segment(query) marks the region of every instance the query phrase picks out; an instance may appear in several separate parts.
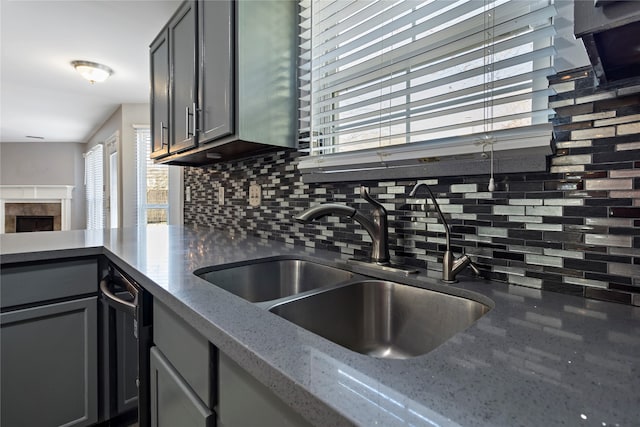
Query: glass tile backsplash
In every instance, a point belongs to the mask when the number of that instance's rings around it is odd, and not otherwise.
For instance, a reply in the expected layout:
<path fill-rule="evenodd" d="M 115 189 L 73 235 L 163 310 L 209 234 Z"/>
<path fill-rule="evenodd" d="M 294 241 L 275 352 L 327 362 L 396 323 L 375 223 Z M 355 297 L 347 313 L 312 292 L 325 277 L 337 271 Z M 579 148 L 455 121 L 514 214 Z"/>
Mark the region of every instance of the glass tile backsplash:
<path fill-rule="evenodd" d="M 549 98 L 557 113 L 553 118 L 556 152 L 549 160 L 549 173 L 506 174 L 495 176 L 496 191 L 488 192 L 488 176 L 423 178 L 432 188 L 450 224 L 453 251 L 469 253 L 486 278 L 521 286 L 640 306 L 640 86 L 596 88 L 591 70 L 584 68 L 551 77 L 550 84 L 557 94 Z M 314 184 L 304 184 L 296 167 L 300 154 L 295 151 L 280 151 L 247 159 L 214 165 L 208 168 L 185 167 L 185 185 L 191 188 L 191 202 L 185 202 L 185 225 L 208 226 L 296 245 L 321 248 L 353 256 L 367 256 L 370 250 L 370 238 L 357 224 L 338 217 L 328 218 L 317 224 L 303 225 L 294 222 L 290 217 L 311 206 L 327 202 L 345 203 L 368 212 L 369 206 L 359 195 L 359 186 L 364 183 L 388 211 L 391 256 L 398 262 L 440 271 L 444 246 L 444 230 L 426 197 L 408 198 L 408 193 L 417 180 L 349 182 Z M 259 184 L 262 189 L 262 204 L 251 208 L 246 200 L 250 184 Z M 224 187 L 225 197 L 223 205 L 217 201 L 219 187 Z"/>

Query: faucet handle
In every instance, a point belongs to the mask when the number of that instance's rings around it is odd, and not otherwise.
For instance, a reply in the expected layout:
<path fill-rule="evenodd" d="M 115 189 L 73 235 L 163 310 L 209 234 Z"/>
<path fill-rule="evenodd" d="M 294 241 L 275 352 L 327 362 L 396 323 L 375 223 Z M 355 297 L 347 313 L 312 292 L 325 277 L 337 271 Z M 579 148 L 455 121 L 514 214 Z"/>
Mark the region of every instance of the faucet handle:
<path fill-rule="evenodd" d="M 482 277 L 482 275 L 480 271 L 476 265 L 475 262 L 471 261 L 470 261 L 468 265 L 469 267 L 477 277 Z"/>
<path fill-rule="evenodd" d="M 382 204 L 381 204 L 370 196 L 366 186 L 361 186 L 360 189 L 360 193 L 361 197 L 365 199 L 366 201 L 372 205 L 378 210 L 382 213 L 386 214 L 386 210 L 383 206 Z"/>
<path fill-rule="evenodd" d="M 481 276 L 481 272 L 480 271 L 475 264 L 468 255 L 467 255 L 463 253 L 458 260 L 463 261 L 465 265 L 469 267 L 473 272 L 476 276 Z"/>

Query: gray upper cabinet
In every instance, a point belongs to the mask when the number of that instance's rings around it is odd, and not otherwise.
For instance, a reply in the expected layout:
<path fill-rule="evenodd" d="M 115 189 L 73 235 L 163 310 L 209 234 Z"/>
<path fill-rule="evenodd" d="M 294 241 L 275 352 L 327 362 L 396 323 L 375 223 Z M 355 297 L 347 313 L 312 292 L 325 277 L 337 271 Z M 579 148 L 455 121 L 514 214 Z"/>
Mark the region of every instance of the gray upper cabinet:
<path fill-rule="evenodd" d="M 295 147 L 297 143 L 297 113 L 296 70 L 297 64 L 296 3 L 288 0 L 200 0 L 184 2 L 166 27 L 169 41 L 169 149 L 151 155 L 158 161 L 169 164 L 186 165 L 201 165 L 238 158 L 278 147 Z M 154 58 L 160 58 L 159 36 L 151 47 L 152 89 L 161 75 L 153 70 Z M 153 118 L 152 137 L 154 148 L 162 146 L 159 133 L 168 132 Z M 160 117 L 161 113 L 154 111 L 159 107 L 152 94 L 151 117 Z"/>
<path fill-rule="evenodd" d="M 155 39 L 150 48 L 151 93 L 151 131 L 152 135 L 151 146 L 151 158 L 155 158 L 166 156 L 169 152 L 169 54 L 169 42 L 168 29 L 165 28 Z"/>
<path fill-rule="evenodd" d="M 204 1 L 199 4 L 199 46 L 200 50 L 199 101 L 200 134 L 199 139 L 202 144 L 228 135 L 233 132 L 233 65 L 232 61 L 233 55 L 232 20 L 233 16 L 232 1 Z"/>
<path fill-rule="evenodd" d="M 169 101 L 170 99 L 170 131 L 171 137 L 169 149 L 170 153 L 176 153 L 196 146 L 197 142 L 196 135 L 197 131 L 196 108 L 197 85 L 196 62 L 197 10 L 196 3 L 190 1 L 182 4 L 182 5 L 169 23 L 170 67 L 171 71 Z"/>

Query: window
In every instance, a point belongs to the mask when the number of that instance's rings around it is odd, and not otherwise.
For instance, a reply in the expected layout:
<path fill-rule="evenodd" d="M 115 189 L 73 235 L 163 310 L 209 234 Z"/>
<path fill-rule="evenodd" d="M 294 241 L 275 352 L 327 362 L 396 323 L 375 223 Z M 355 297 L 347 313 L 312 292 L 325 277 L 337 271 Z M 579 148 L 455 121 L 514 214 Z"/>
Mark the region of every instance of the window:
<path fill-rule="evenodd" d="M 547 100 L 551 92 L 547 87 L 546 77 L 555 73 L 552 67 L 555 7 L 547 0 L 414 0 L 380 1 L 302 0 L 301 5 L 301 131 L 309 134 L 309 156 L 302 159 L 299 166 L 303 172 L 332 172 L 356 167 L 362 169 L 417 164 L 430 157 L 474 153 L 481 154 L 489 145 L 492 150 L 543 147 L 550 153 L 551 128 Z"/>
<path fill-rule="evenodd" d="M 150 141 L 150 131 L 149 127 L 141 127 L 137 126 L 136 129 L 138 188 L 138 224 L 167 224 L 169 220 L 169 173 L 168 166 L 154 164 L 150 157 L 151 144 Z"/>
<path fill-rule="evenodd" d="M 104 196 L 103 175 L 103 144 L 98 144 L 88 152 L 84 154 L 85 162 L 85 180 L 86 202 L 86 215 L 87 221 L 86 225 L 87 229 L 100 229 L 104 228 L 104 215 L 103 200 Z"/>

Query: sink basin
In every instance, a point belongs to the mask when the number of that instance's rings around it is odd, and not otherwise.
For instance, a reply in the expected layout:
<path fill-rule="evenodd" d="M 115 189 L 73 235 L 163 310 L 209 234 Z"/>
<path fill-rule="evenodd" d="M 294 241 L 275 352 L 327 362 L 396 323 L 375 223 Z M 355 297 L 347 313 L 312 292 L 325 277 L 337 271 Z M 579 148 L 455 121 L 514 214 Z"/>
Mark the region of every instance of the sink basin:
<path fill-rule="evenodd" d="M 488 306 L 472 300 L 425 289 L 382 280 L 365 280 L 296 298 L 274 306 L 270 311 L 310 331 L 347 348 L 360 353 L 381 358 L 406 359 L 424 354 L 432 350 L 459 332 L 465 329 L 490 310 Z"/>
<path fill-rule="evenodd" d="M 301 259 L 266 259 L 225 266 L 204 268 L 193 273 L 211 283 L 251 302 L 261 302 L 279 299 L 325 286 L 338 284 L 353 278 L 354 274 L 348 271 Z"/>

